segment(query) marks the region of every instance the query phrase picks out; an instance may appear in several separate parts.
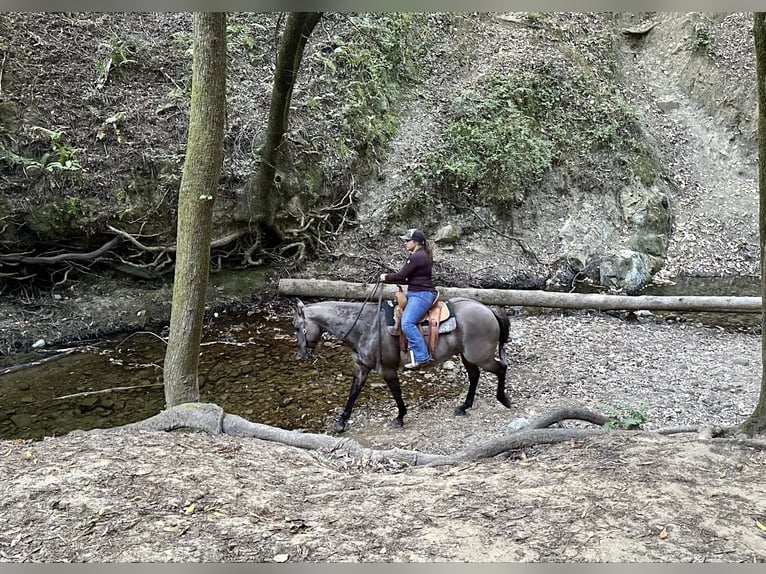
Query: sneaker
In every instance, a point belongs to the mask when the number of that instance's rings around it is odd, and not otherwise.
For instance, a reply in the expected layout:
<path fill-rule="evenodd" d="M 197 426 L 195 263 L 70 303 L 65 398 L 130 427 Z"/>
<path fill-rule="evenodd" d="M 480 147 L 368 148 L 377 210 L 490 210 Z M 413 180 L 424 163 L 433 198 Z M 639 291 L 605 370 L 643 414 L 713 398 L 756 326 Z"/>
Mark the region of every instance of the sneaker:
<path fill-rule="evenodd" d="M 420 367 L 424 366 L 430 363 L 431 362 L 431 358 L 430 357 L 424 361 L 420 362 L 417 362 L 413 360 L 410 362 L 404 365 L 405 370 L 406 369 L 416 369 Z"/>

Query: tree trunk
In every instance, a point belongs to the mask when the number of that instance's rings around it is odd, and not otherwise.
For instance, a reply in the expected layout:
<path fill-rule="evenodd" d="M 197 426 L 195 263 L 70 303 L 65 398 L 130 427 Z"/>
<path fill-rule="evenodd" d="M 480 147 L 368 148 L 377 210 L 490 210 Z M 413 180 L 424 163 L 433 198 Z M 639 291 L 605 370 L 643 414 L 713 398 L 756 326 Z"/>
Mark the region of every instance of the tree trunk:
<path fill-rule="evenodd" d="M 176 261 L 169 336 L 164 365 L 165 400 L 167 408 L 186 402 L 199 401 L 198 367 L 205 301 L 209 270 L 213 204 L 223 162 L 223 133 L 226 104 L 226 13 L 194 13 L 194 45 L 192 87 L 187 148 L 179 194 Z"/>
<path fill-rule="evenodd" d="M 645 310 L 731 312 L 761 312 L 761 297 L 689 296 L 625 296 L 550 292 L 534 290 L 469 289 L 461 288 L 437 287 L 441 298 L 468 297 L 489 305 L 518 306 L 608 310 Z M 379 295 L 376 285 L 338 281 L 302 279 L 280 279 L 277 293 L 287 296 L 299 296 L 335 299 L 376 300 Z M 395 285 L 379 284 L 383 289 L 383 297 L 392 299 L 397 288 Z"/>
<path fill-rule="evenodd" d="M 250 214 L 251 220 L 262 222 L 269 226 L 273 225 L 276 213 L 283 199 L 280 193 L 280 177 L 277 173 L 277 167 L 282 163 L 281 144 L 288 127 L 289 109 L 306 42 L 321 18 L 322 12 L 298 12 L 289 14 L 281 40 L 277 58 L 264 146 L 262 150 L 260 167 L 254 188 L 250 185 Z"/>
<path fill-rule="evenodd" d="M 766 13 L 754 13 L 753 26 L 755 48 L 758 121 L 758 147 L 759 155 L 758 160 L 760 256 L 762 296 L 766 296 L 766 267 L 764 267 L 764 250 L 766 246 L 766 84 Z M 749 435 L 766 433 L 766 348 L 763 341 L 766 325 L 766 314 L 762 314 L 761 346 L 762 350 L 762 363 L 761 386 L 759 399 L 754 411 L 742 425 L 742 430 Z"/>

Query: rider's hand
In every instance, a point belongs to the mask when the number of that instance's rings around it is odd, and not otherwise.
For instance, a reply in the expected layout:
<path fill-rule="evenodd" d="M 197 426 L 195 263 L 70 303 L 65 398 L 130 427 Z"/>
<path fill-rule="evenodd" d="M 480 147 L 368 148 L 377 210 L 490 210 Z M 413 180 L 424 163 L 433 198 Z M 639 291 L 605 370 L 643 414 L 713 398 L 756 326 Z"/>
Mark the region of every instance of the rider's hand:
<path fill-rule="evenodd" d="M 386 274 L 384 273 L 380 275 L 379 280 L 379 281 L 384 282 L 385 282 L 386 278 Z"/>

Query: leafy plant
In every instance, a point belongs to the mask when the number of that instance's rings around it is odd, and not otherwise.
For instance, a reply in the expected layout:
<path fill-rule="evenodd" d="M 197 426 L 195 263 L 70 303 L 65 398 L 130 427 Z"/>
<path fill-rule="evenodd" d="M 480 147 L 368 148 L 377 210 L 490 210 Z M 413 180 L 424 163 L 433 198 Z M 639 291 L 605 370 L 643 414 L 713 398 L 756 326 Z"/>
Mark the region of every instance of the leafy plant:
<path fill-rule="evenodd" d="M 713 37 L 707 27 L 701 24 L 695 25 L 694 33 L 691 39 L 691 47 L 693 51 L 704 53 L 708 53 L 712 50 L 713 42 Z"/>
<path fill-rule="evenodd" d="M 63 131 L 58 131 L 52 130 L 38 126 L 34 126 L 30 129 L 41 132 L 50 139 L 51 147 L 57 158 L 52 161 L 47 161 L 48 155 L 44 156 L 43 160 L 38 163 L 39 168 L 49 172 L 56 170 L 70 170 L 74 171 L 82 169 L 77 160 L 77 149 L 67 144 L 62 141 Z"/>
<path fill-rule="evenodd" d="M 613 429 L 617 428 L 626 429 L 640 429 L 647 421 L 648 404 L 644 402 L 638 407 L 627 405 L 623 405 L 619 408 L 606 404 L 597 405 L 606 413 L 610 415 L 609 419 L 603 426 L 608 429 Z"/>
<path fill-rule="evenodd" d="M 72 216 L 77 216 L 82 214 L 82 208 L 80 199 L 72 196 L 68 196 L 65 203 L 66 207 L 66 213 Z"/>
<path fill-rule="evenodd" d="M 107 55 L 97 61 L 97 67 L 100 77 L 98 84 L 99 87 L 103 87 L 107 81 L 111 70 L 120 68 L 128 64 L 137 62 L 134 58 L 138 50 L 135 42 L 130 39 L 121 39 L 113 34 L 108 43 L 102 43 L 100 47 L 106 49 Z"/>
<path fill-rule="evenodd" d="M 123 143 L 123 136 L 120 129 L 120 125 L 124 120 L 126 112 L 121 111 L 114 114 L 105 120 L 104 121 L 98 131 L 96 137 L 99 141 L 103 140 L 110 132 L 113 133 L 118 143 Z"/>
<path fill-rule="evenodd" d="M 239 47 L 241 48 L 246 52 L 255 50 L 255 41 L 252 32 L 252 27 L 248 24 L 229 24 L 227 27 L 227 42 L 230 47 L 234 48 Z M 258 27 L 263 28 L 263 26 Z"/>

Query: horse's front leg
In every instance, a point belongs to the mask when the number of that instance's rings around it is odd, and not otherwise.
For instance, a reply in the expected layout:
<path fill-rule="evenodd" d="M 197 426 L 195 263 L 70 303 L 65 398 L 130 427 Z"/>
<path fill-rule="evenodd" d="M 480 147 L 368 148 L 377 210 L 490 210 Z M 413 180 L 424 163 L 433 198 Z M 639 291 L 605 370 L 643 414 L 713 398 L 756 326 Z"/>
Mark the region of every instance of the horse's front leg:
<path fill-rule="evenodd" d="M 340 432 L 344 431 L 347 422 L 351 415 L 355 402 L 361 391 L 368 376 L 370 369 L 362 365 L 356 364 L 354 368 L 352 382 L 347 403 L 343 411 L 340 415 L 334 426 L 335 431 Z"/>
<path fill-rule="evenodd" d="M 398 416 L 390 423 L 395 427 L 403 427 L 403 418 L 407 412 L 407 409 L 402 397 L 400 382 L 396 370 L 385 370 L 382 375 L 396 403 L 398 410 Z"/>

